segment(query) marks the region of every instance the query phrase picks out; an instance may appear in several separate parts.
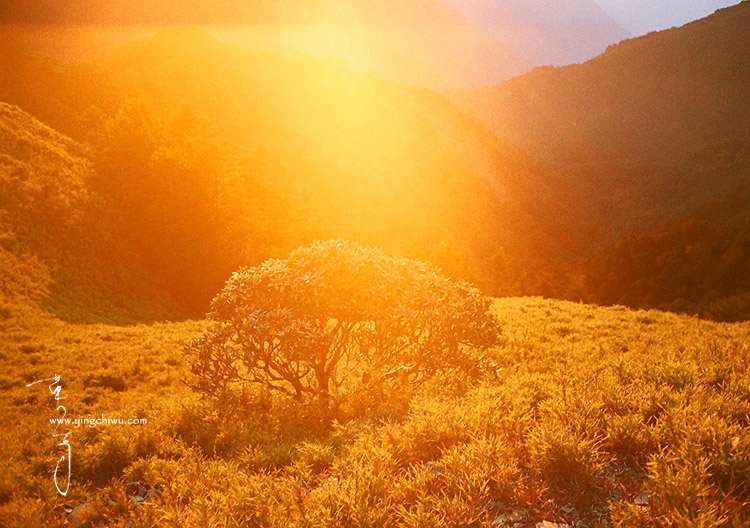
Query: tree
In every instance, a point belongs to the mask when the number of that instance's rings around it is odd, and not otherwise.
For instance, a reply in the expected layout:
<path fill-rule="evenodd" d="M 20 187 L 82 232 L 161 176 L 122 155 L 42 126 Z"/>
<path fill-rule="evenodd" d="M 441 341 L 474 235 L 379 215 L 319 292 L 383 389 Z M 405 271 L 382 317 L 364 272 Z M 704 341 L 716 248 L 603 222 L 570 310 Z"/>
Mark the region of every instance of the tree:
<path fill-rule="evenodd" d="M 425 376 L 443 370 L 473 368 L 468 349 L 483 350 L 496 344 L 500 333 L 499 323 L 490 310 L 490 300 L 469 284 L 445 279 L 433 266 L 412 260 L 388 257 L 378 249 L 343 241 L 326 241 L 296 250 L 285 260 L 269 260 L 257 267 L 236 271 L 213 301 L 209 315 L 213 323 L 202 336 L 187 346 L 195 388 L 205 394 L 220 398 L 256 384 L 300 398 L 310 394 L 324 399 L 331 395 L 378 383 L 396 383 L 421 379 Z"/>

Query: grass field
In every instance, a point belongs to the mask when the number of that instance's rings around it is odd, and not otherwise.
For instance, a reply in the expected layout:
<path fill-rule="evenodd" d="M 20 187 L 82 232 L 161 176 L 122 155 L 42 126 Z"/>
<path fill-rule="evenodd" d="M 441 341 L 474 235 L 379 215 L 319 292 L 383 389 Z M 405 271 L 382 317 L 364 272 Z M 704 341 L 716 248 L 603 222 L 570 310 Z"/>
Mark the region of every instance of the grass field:
<path fill-rule="evenodd" d="M 71 325 L 19 305 L 0 305 L 0 526 L 183 527 L 257 526 L 340 527 L 540 526 L 545 521 L 578 526 L 750 526 L 750 323 L 722 324 L 660 312 L 598 307 L 534 298 L 508 298 L 494 302 L 504 329 L 503 343 L 484 358 L 492 373 L 474 381 L 442 375 L 405 394 L 378 393 L 338 400 L 326 408 L 260 393 L 250 394 L 237 409 L 215 409 L 181 382 L 189 373 L 182 346 L 201 333 L 206 323 L 201 321 L 132 326 Z M 47 384 L 25 385 L 58 374 L 68 417 L 147 418 L 147 424 L 71 428 L 72 476 L 69 493 L 64 498 L 56 491 L 52 473 L 61 451 L 49 420 L 61 416 Z"/>

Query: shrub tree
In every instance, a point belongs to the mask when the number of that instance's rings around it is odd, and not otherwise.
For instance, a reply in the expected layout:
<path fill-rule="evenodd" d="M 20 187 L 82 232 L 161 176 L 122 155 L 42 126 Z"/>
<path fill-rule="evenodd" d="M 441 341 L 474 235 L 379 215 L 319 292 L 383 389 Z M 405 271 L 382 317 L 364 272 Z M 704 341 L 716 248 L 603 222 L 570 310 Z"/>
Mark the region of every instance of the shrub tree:
<path fill-rule="evenodd" d="M 500 330 L 497 319 L 490 311 L 490 301 L 471 285 L 446 279 L 433 266 L 412 260 L 388 257 L 378 249 L 343 241 L 326 241 L 296 250 L 285 260 L 269 260 L 257 267 L 239 269 L 212 302 L 209 318 L 214 322 L 200 338 L 188 345 L 195 388 L 205 394 L 219 398 L 240 392 L 256 384 L 302 398 L 308 394 L 322 398 L 377 383 L 396 383 L 416 380 L 441 370 L 473 368 L 469 350 L 482 350 L 497 344 Z"/>

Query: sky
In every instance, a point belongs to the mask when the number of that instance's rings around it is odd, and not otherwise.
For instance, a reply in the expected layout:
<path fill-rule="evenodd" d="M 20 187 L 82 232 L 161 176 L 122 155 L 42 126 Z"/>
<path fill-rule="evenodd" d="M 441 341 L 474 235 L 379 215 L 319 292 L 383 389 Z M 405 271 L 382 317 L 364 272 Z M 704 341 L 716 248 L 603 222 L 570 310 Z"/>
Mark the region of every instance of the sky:
<path fill-rule="evenodd" d="M 652 31 L 683 25 L 689 22 L 709 15 L 720 8 L 738 4 L 740 0 L 596 0 L 600 7 L 635 37 Z"/>

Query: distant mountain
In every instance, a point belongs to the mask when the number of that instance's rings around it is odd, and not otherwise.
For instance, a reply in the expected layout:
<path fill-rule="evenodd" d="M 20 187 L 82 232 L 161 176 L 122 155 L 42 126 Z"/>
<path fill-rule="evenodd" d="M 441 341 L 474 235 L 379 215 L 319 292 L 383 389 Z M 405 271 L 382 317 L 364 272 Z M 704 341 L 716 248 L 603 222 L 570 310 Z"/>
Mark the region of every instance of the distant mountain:
<path fill-rule="evenodd" d="M 61 0 L 47 5 L 32 1 L 22 0 L 11 2 L 5 2 L 0 13 L 0 22 L 14 24 L 126 25 L 154 26 L 175 25 L 277 24 L 333 24 L 359 22 L 368 24 L 451 25 L 455 22 L 455 13 L 435 1 L 427 0 L 352 0 L 345 2 L 334 0 L 277 0 L 270 2 L 263 0 L 116 0 L 106 3 L 92 3 L 85 0 Z"/>
<path fill-rule="evenodd" d="M 84 0 L 65 0 L 47 4 L 25 1 L 12 3 L 0 12 L 0 22 L 18 24 L 164 26 L 186 25 L 213 26 L 232 26 L 238 29 L 256 28 L 292 28 L 301 34 L 295 42 L 305 41 L 312 27 L 326 33 L 327 39 L 337 41 L 337 35 L 345 34 L 334 53 L 348 57 L 348 53 L 363 44 L 370 52 L 392 58 L 400 54 L 411 61 L 410 68 L 445 71 L 449 67 L 456 73 L 462 58 L 464 62 L 463 73 L 470 76 L 462 83 L 497 82 L 503 76 L 521 73 L 534 65 L 576 63 L 603 51 L 605 47 L 626 37 L 627 33 L 591 0 L 567 0 L 553 3 L 536 0 L 349 0 L 277 1 L 199 0 L 117 0 L 98 5 Z M 443 70 L 439 69 L 434 56 L 444 63 Z"/>
<path fill-rule="evenodd" d="M 643 35 L 649 32 L 683 25 L 689 22 L 708 16 L 716 10 L 725 7 L 737 4 L 739 0 L 630 0 L 626 2 L 619 0 L 597 0 L 598 4 L 611 16 L 634 35 Z"/>
<path fill-rule="evenodd" d="M 628 38 L 628 32 L 612 19 L 592 0 L 569 0 L 554 2 L 539 0 L 447 0 L 505 47 L 514 51 L 534 66 L 570 64 L 587 60 L 604 51 L 607 46 Z"/>
<path fill-rule="evenodd" d="M 322 58 L 335 56 L 347 59 L 356 70 L 376 71 L 387 77 L 415 85 L 441 89 L 478 86 L 503 80 L 527 71 L 532 65 L 512 49 L 507 47 L 450 6 L 434 0 L 361 0 L 342 2 L 337 0 L 293 1 L 223 1 L 189 0 L 185 1 L 119 0 L 96 5 L 83 0 L 66 0 L 45 5 L 34 2 L 15 2 L 0 10 L 0 36 L 26 49 L 36 49 L 67 63 L 70 59 L 90 58 L 104 50 L 111 51 L 122 44 L 125 36 L 132 34 L 131 40 L 142 37 L 145 30 L 186 25 L 201 26 L 226 41 L 252 50 L 311 54 Z"/>
<path fill-rule="evenodd" d="M 16 107 L 0 102 L 0 278 L 0 302 L 18 306 L 32 305 L 51 311 L 65 320 L 123 322 L 180 315 L 176 305 L 163 295 L 143 274 L 136 258 L 117 245 L 101 215 L 97 197 L 91 188 L 93 169 L 85 147 L 45 126 Z"/>
<path fill-rule="evenodd" d="M 568 175 L 566 179 L 582 189 L 578 199 L 603 226 L 601 241 L 633 228 L 662 221 L 722 188 L 723 181 L 706 181 L 695 175 L 694 160 L 708 151 L 732 149 L 731 145 L 746 141 L 750 133 L 750 7 L 749 1 L 683 27 L 625 41 L 585 64 L 558 68 L 541 68 L 499 86 L 489 87 L 465 96 L 463 103 L 477 116 L 485 120 L 502 137 Z"/>
<path fill-rule="evenodd" d="M 680 28 L 654 33 L 610 47 L 606 53 L 582 65 L 540 68 L 518 78 L 464 96 L 462 103 L 503 137 L 558 173 L 558 190 L 577 206 L 584 221 L 561 225 L 560 229 L 593 256 L 588 264 L 578 263 L 555 296 L 574 283 L 581 287 L 564 295 L 601 302 L 676 309 L 728 319 L 750 315 L 750 284 L 745 263 L 750 259 L 750 240 L 746 235 L 750 219 L 750 66 L 750 2 L 745 2 Z"/>

